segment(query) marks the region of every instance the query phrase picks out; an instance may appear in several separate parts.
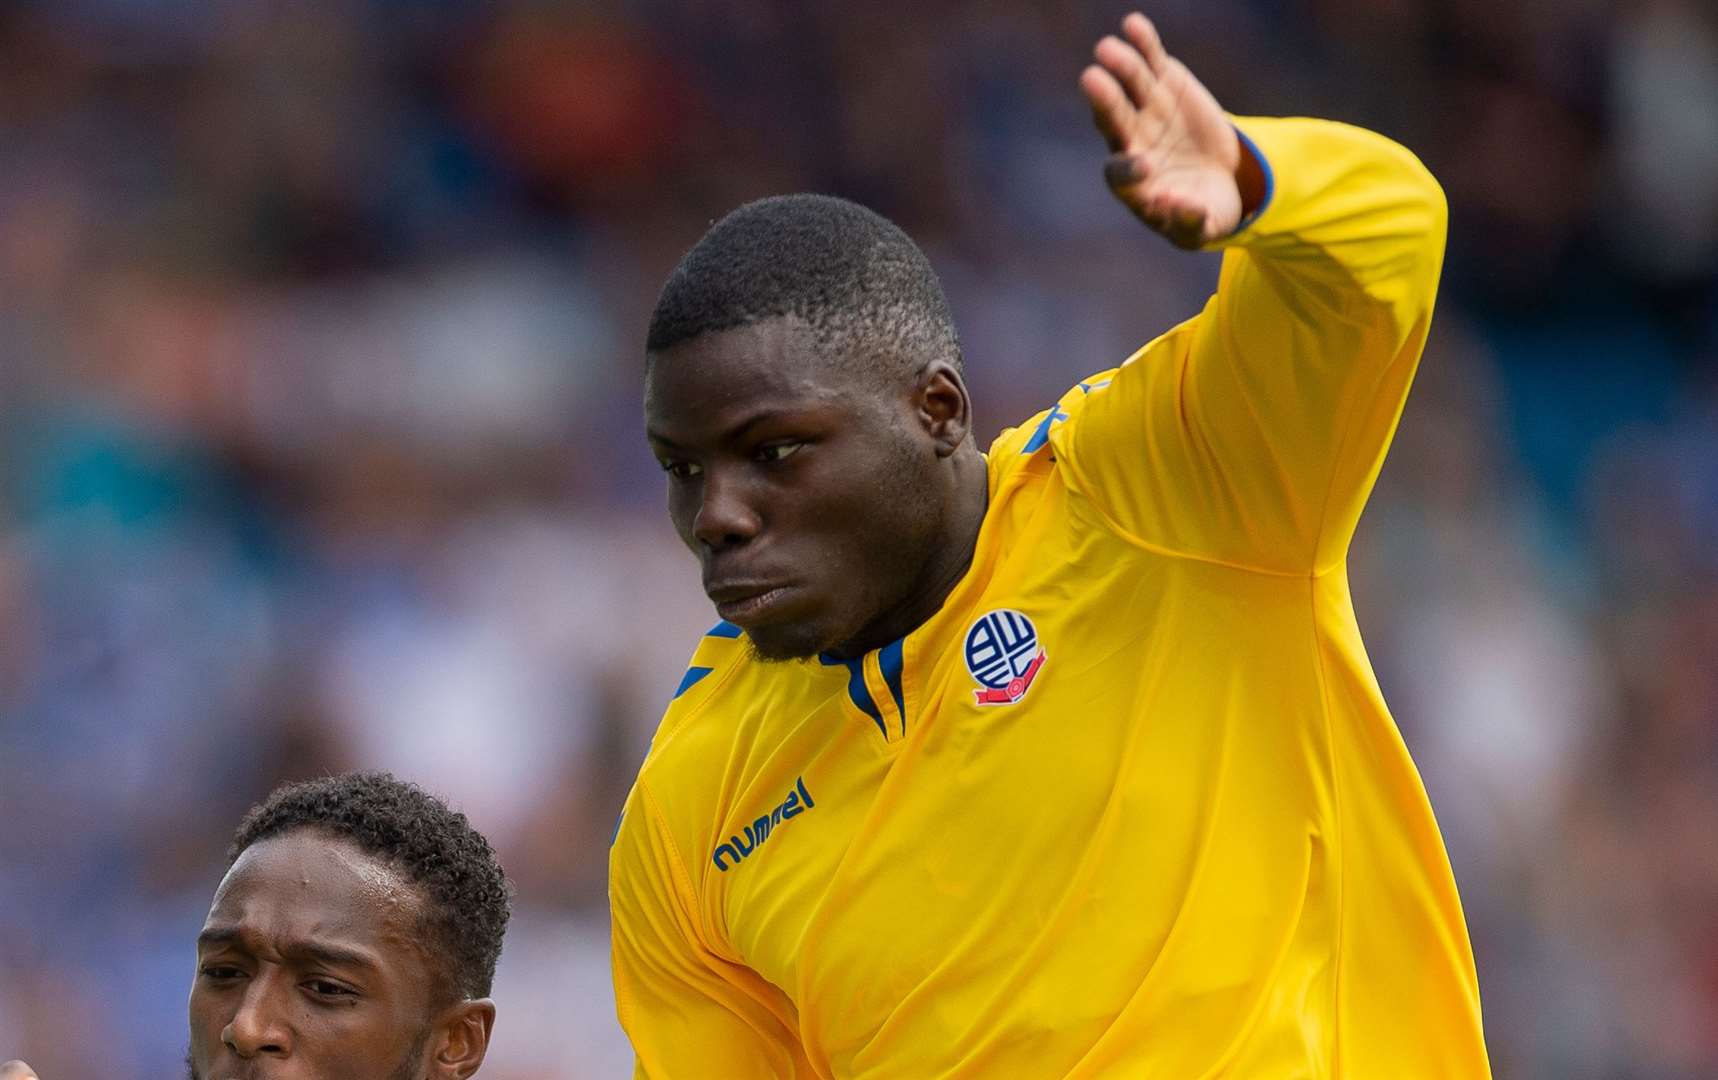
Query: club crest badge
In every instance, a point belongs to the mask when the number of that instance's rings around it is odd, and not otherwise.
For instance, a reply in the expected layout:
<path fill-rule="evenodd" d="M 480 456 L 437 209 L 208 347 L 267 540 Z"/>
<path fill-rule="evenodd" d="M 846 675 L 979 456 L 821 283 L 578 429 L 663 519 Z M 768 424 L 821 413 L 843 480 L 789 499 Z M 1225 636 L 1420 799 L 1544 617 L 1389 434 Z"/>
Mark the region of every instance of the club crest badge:
<path fill-rule="evenodd" d="M 969 673 L 985 689 L 975 690 L 976 703 L 980 705 L 1014 704 L 1023 698 L 1047 659 L 1034 624 L 1025 614 L 1011 609 L 999 609 L 987 613 L 976 620 L 966 635 L 964 653 Z"/>

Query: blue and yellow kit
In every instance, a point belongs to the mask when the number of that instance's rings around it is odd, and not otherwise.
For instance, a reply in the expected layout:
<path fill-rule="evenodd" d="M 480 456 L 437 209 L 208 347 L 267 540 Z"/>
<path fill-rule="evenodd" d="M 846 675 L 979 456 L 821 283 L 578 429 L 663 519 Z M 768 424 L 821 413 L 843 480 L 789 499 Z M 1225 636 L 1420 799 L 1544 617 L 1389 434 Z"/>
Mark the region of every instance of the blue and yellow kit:
<path fill-rule="evenodd" d="M 1447 210 L 1437 183 L 1408 151 L 1375 134 L 1322 120 L 1235 119 L 1271 179 L 1263 210 L 1227 240 L 1218 291 L 1202 312 L 996 441 L 987 453 L 989 502 L 970 570 L 928 623 L 858 661 L 753 662 L 736 627 L 720 624 L 698 647 L 631 792 L 610 860 L 614 975 L 620 1018 L 637 1051 L 639 1077 L 1029 1078 L 1472 1078 L 1489 1076 L 1472 954 L 1450 866 L 1423 787 L 1371 673 L 1349 597 L 1345 551 L 1392 436 L 1427 334 L 1443 252 Z"/>

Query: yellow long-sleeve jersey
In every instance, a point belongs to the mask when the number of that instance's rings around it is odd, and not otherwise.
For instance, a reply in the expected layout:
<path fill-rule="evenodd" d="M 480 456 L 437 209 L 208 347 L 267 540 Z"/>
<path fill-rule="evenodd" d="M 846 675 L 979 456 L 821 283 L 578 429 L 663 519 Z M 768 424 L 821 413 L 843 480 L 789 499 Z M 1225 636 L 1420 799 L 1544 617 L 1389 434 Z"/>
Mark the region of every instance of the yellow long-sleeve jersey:
<path fill-rule="evenodd" d="M 1204 311 L 997 440 L 988 452 L 989 503 L 970 570 L 928 623 L 859 661 L 753 662 L 735 626 L 720 624 L 698 647 L 628 800 L 611 857 L 613 960 L 619 1014 L 645 1077 L 1030 1078 L 1487 1077 L 1475 969 L 1452 874 L 1425 792 L 1370 670 L 1351 605 L 1344 554 L 1395 427 L 1427 333 L 1444 244 L 1446 208 L 1438 185 L 1408 151 L 1368 131 L 1310 119 L 1236 119 L 1271 180 L 1267 204 L 1226 246 L 1218 291 Z"/>

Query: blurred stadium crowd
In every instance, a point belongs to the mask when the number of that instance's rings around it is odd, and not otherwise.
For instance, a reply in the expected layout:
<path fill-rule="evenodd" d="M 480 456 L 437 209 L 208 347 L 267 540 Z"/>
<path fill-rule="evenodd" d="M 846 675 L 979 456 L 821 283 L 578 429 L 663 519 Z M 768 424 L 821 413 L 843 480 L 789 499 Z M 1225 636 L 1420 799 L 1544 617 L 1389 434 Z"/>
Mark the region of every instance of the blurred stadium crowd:
<path fill-rule="evenodd" d="M 494 840 L 520 891 L 497 991 L 501 1013 L 487 1076 L 509 1080 L 622 1076 L 629 1066 L 607 988 L 604 857 L 618 802 L 695 640 L 713 619 L 662 512 L 661 482 L 639 432 L 642 333 L 661 278 L 710 220 L 745 198 L 793 189 L 841 192 L 892 216 L 924 244 L 948 286 L 987 439 L 1195 310 L 1214 280 L 1214 261 L 1170 251 L 1110 202 L 1075 79 L 1091 44 L 1124 9 L 1052 0 L 630 0 L 175 4 L 157 0 L 16 0 L 0 8 L 0 1057 L 24 1054 L 51 1079 L 161 1077 L 180 1071 L 194 938 L 239 814 L 278 780 L 356 766 L 384 766 L 449 796 Z M 1236 112 L 1327 115 L 1383 130 L 1422 153 L 1451 195 L 1453 227 L 1444 294 L 1420 381 L 1353 553 L 1355 599 L 1381 681 L 1427 779 L 1464 893 L 1499 1077 L 1661 1080 L 1718 1076 L 1718 174 L 1718 14 L 1702 0 L 1167 0 L 1150 8 L 1172 49 Z"/>

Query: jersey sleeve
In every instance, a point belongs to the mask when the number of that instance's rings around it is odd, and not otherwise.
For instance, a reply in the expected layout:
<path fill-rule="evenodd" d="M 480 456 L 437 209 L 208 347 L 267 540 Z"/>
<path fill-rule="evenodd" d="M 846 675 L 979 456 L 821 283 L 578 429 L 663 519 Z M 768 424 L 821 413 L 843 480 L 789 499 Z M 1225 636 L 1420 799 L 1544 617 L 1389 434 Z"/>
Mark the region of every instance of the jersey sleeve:
<path fill-rule="evenodd" d="M 800 1050 L 791 1007 L 779 991 L 744 966 L 719 956 L 699 920 L 686 867 L 641 781 L 629 797 L 610 857 L 611 951 L 618 1017 L 636 1052 L 635 1080 L 671 1080 L 709 1076 L 792 1078 L 813 1075 Z"/>
<path fill-rule="evenodd" d="M 1217 292 L 1198 316 L 1141 349 L 1118 369 L 1082 382 L 1043 420 L 1044 434 L 1069 476 L 1117 531 L 1145 547 L 1286 574 L 1321 571 L 1342 560 L 1393 433 L 1427 334 L 1443 255 L 1448 210 L 1437 182 L 1409 151 L 1377 134 L 1325 120 L 1253 118 L 1234 121 L 1267 175 L 1267 200 L 1251 222 L 1214 246 L 1225 249 Z"/>

